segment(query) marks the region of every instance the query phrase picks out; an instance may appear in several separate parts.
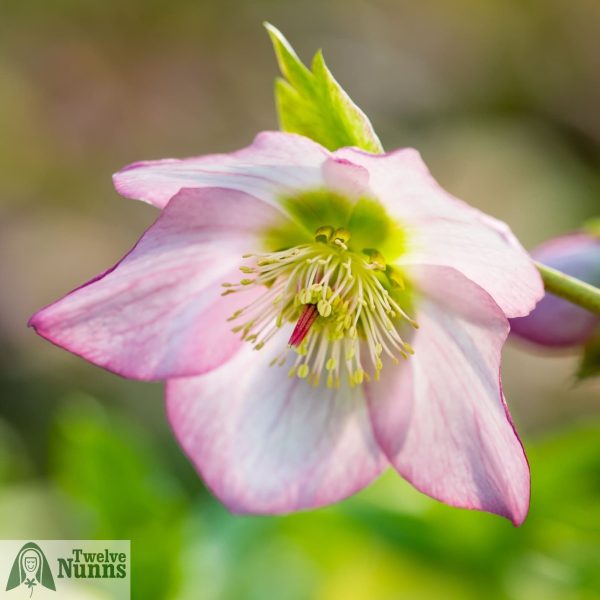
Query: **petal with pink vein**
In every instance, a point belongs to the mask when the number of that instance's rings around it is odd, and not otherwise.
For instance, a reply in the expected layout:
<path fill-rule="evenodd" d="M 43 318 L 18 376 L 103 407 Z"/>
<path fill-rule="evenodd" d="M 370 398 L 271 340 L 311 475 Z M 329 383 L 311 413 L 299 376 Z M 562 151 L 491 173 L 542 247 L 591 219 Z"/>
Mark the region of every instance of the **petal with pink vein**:
<path fill-rule="evenodd" d="M 212 491 L 234 512 L 276 514 L 317 507 L 341 500 L 367 485 L 388 465 L 374 439 L 362 387 L 349 388 L 345 383 L 340 391 L 316 388 L 299 379 L 288 377 L 288 368 L 268 365 L 286 344 L 287 329 L 258 353 L 248 346 L 242 350 L 226 365 L 203 376 L 169 381 L 167 385 L 167 409 L 176 437 Z"/>
<path fill-rule="evenodd" d="M 423 266 L 413 268 L 412 277 L 426 296 L 419 301 L 417 317 L 420 327 L 412 342 L 415 352 L 400 370 L 383 369 L 381 382 L 367 385 L 367 393 L 377 439 L 394 467 L 419 490 L 450 505 L 492 512 L 507 517 L 519 526 L 527 515 L 529 500 L 529 470 L 523 449 L 514 429 L 503 398 L 500 382 L 501 349 L 509 330 L 505 316 L 488 294 L 451 268 Z"/>
<path fill-rule="evenodd" d="M 181 188 L 223 187 L 245 192 L 277 205 L 276 197 L 302 190 L 322 187 L 321 165 L 330 154 L 326 149 L 308 139 L 298 135 L 278 132 L 261 132 L 251 145 L 234 153 L 209 155 L 183 159 L 168 159 L 140 162 L 127 166 L 113 176 L 113 182 L 118 192 L 125 197 L 142 200 L 162 209 Z"/>
<path fill-rule="evenodd" d="M 144 380 L 155 380 L 199 374 L 216 367 L 229 358 L 242 344 L 238 336 L 232 333 L 227 318 L 261 291 L 258 290 L 222 297 L 222 282 L 239 280 L 240 255 L 260 248 L 260 234 L 265 226 L 281 215 L 265 203 L 244 193 L 231 190 L 209 188 L 200 190 L 184 190 L 176 196 L 130 252 L 115 267 L 35 314 L 29 322 L 41 336 L 102 367 L 124 376 Z"/>

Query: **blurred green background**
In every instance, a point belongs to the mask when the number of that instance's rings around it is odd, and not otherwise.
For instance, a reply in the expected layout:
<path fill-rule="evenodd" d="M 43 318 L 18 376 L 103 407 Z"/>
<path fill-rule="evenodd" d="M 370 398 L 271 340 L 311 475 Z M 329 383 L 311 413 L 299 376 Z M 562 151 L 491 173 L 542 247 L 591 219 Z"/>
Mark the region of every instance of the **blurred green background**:
<path fill-rule="evenodd" d="M 508 400 L 531 461 L 533 492 L 530 516 L 520 529 L 497 517 L 445 507 L 419 494 L 390 472 L 361 494 L 332 508 L 280 518 L 235 517 L 210 497 L 176 445 L 165 421 L 161 386 L 122 380 L 40 340 L 24 325 L 32 312 L 113 264 L 156 216 L 152 207 L 119 198 L 111 186 L 110 173 L 135 160 L 233 150 L 250 142 L 256 131 L 277 128 L 271 90 L 277 66 L 261 22 L 268 19 L 282 29 L 305 60 L 321 46 L 335 75 L 371 118 L 387 149 L 408 144 L 420 149 L 438 180 L 450 191 L 509 223 L 527 247 L 576 227 L 600 207 L 600 3 L 596 0 L 426 0 L 216 1 L 192 0 L 0 0 L 0 538 L 123 538 L 132 540 L 134 599 L 432 599 L 589 600 L 600 598 L 600 382 L 573 385 L 574 357 L 542 356 L 511 343 L 506 349 L 503 373 Z"/>

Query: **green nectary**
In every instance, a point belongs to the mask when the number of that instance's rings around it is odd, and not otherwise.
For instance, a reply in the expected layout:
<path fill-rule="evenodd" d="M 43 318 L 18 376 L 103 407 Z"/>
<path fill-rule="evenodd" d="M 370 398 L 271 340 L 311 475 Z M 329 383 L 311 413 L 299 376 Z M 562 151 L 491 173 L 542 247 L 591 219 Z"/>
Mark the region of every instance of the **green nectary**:
<path fill-rule="evenodd" d="M 393 264 L 406 250 L 407 245 L 406 232 L 399 223 L 390 217 L 381 203 L 375 199 L 364 197 L 354 200 L 328 190 L 313 190 L 280 199 L 281 204 L 289 216 L 288 220 L 284 218 L 280 224 L 269 229 L 265 235 L 265 249 L 269 251 L 277 251 L 312 242 L 318 228 L 325 225 L 346 229 L 352 234 L 348 246 L 349 250 L 359 253 L 371 249 L 377 249 L 385 259 L 387 264 Z"/>

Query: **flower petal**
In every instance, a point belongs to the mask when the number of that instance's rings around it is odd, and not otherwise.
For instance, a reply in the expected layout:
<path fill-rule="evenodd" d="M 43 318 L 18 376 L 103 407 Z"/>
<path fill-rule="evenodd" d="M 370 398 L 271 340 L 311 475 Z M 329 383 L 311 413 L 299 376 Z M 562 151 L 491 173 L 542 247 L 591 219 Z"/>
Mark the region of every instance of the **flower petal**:
<path fill-rule="evenodd" d="M 126 377 L 147 380 L 158 380 L 171 377 L 196 375 L 216 367 L 229 358 L 241 345 L 226 319 L 242 305 L 247 304 L 260 290 L 221 296 L 223 282 L 241 279 L 238 268 L 243 254 L 257 249 L 259 232 L 280 214 L 263 202 L 241 192 L 220 189 L 182 190 L 169 204 L 132 250 L 113 268 L 35 314 L 29 322 L 41 336 L 94 363 Z"/>
<path fill-rule="evenodd" d="M 401 259 L 402 264 L 430 264 L 455 268 L 488 292 L 508 317 L 527 315 L 543 295 L 543 283 L 531 259 L 505 224 L 479 211 L 444 191 L 433 178 L 416 150 L 404 149 L 382 155 L 373 155 L 354 149 L 343 149 L 333 154 L 365 168 L 369 171 L 369 184 L 373 192 L 386 206 L 391 215 L 403 223 L 409 236 L 409 250 Z"/>
<path fill-rule="evenodd" d="M 395 468 L 419 490 L 450 505 L 492 512 L 510 518 L 517 526 L 525 519 L 529 502 L 529 471 L 523 449 L 514 429 L 503 397 L 499 378 L 501 350 L 509 330 L 505 316 L 487 293 L 451 268 L 423 266 L 413 269 L 412 276 L 426 296 L 419 301 L 417 320 L 420 326 L 412 342 L 415 352 L 400 369 L 383 368 L 381 381 L 366 386 L 377 439 Z"/>
<path fill-rule="evenodd" d="M 127 166 L 113 176 L 113 182 L 118 192 L 125 197 L 142 200 L 161 208 L 182 188 L 222 187 L 244 191 L 275 205 L 274 198 L 280 192 L 293 192 L 322 186 L 321 164 L 329 155 L 328 150 L 300 135 L 278 132 L 263 132 L 258 135 L 250 146 L 229 154 L 217 154 L 179 160 L 170 159 L 140 162 Z"/>
<path fill-rule="evenodd" d="M 322 164 L 322 171 L 325 187 L 338 193 L 354 200 L 364 196 L 370 196 L 370 191 L 368 187 L 369 179 L 369 175 L 367 170 L 344 159 L 330 157 Z"/>
<path fill-rule="evenodd" d="M 178 440 L 212 491 L 233 511 L 239 513 L 277 514 L 326 505 L 351 495 L 372 481 L 388 465 L 374 439 L 365 400 L 360 387 L 337 390 L 311 386 L 307 381 L 288 377 L 288 367 L 267 366 L 284 349 L 289 331 L 283 331 L 258 353 L 248 345 L 229 362 L 218 369 L 197 378 L 170 380 L 167 385 L 167 407 L 169 418 Z"/>

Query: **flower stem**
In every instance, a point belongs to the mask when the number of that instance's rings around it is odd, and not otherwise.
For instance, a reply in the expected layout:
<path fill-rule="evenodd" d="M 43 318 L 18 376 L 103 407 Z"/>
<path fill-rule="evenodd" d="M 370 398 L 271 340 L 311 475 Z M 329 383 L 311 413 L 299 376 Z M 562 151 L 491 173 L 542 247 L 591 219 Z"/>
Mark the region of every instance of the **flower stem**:
<path fill-rule="evenodd" d="M 600 315 L 600 289 L 593 286 L 585 282 L 552 268 L 535 261 L 535 264 L 539 271 L 542 277 L 546 291 L 554 294 L 568 301 L 584 308 L 591 312 Z"/>

